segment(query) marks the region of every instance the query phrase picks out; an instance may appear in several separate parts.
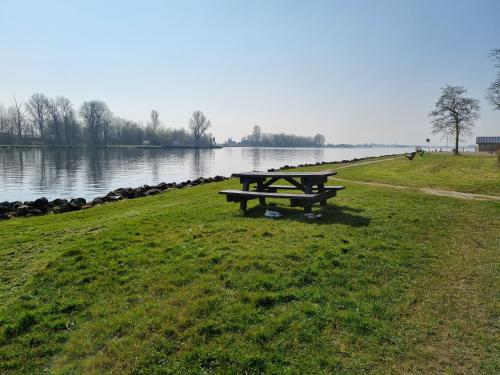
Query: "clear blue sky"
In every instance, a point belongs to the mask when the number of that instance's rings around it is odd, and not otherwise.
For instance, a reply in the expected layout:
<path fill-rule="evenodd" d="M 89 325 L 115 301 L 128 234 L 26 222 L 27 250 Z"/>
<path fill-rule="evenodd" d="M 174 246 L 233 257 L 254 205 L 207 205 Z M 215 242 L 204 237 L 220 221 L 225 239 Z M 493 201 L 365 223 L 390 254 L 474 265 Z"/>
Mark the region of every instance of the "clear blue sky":
<path fill-rule="evenodd" d="M 475 135 L 500 135 L 500 111 L 493 111 L 484 98 L 486 88 L 495 77 L 496 70 L 488 59 L 489 50 L 500 47 L 500 1 L 462 1 L 456 0 L 400 1 L 215 1 L 37 1 L 1 0 L 0 8 L 0 101 L 7 105 L 13 93 L 20 99 L 25 99 L 35 92 L 42 92 L 49 96 L 67 95 L 77 107 L 87 99 L 103 99 L 117 116 L 146 122 L 151 108 L 157 109 L 163 122 L 169 126 L 186 126 L 192 110 L 202 109 L 213 122 L 212 132 L 220 141 L 230 136 L 237 138 L 250 132 L 253 125 L 258 124 L 267 132 L 289 132 L 307 135 L 322 133 L 332 143 L 349 142 L 420 143 L 430 134 L 429 113 L 444 84 L 464 85 L 470 94 L 481 100 L 481 119 L 477 123 Z"/>

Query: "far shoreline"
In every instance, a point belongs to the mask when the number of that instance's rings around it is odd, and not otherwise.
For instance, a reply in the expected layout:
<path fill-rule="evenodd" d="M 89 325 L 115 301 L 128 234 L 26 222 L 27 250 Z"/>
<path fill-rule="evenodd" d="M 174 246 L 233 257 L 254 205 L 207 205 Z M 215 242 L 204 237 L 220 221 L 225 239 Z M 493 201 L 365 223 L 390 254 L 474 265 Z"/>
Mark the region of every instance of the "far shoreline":
<path fill-rule="evenodd" d="M 95 149 L 118 148 L 129 148 L 152 149 L 220 149 L 224 146 L 198 146 L 198 147 L 191 145 L 167 145 L 163 146 L 159 145 L 51 145 L 39 144 L 35 145 L 23 144 L 12 144 L 14 145 L 6 144 L 0 144 L 0 148 L 35 148 L 58 149 L 79 149 L 77 148 L 86 149 Z"/>

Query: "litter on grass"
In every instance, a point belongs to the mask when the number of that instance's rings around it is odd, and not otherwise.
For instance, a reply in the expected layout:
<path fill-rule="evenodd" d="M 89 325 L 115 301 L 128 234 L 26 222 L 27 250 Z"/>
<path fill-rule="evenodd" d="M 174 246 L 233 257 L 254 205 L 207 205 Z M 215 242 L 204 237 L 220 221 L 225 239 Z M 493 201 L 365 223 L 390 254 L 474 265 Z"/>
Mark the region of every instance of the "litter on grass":
<path fill-rule="evenodd" d="M 322 215 L 318 213 L 318 214 L 311 213 L 308 213 L 304 214 L 304 216 L 306 219 L 311 219 L 311 220 L 315 219 L 319 219 L 323 216 Z"/>
<path fill-rule="evenodd" d="M 264 216 L 270 218 L 278 218 L 283 216 L 282 214 L 276 211 L 266 210 Z"/>

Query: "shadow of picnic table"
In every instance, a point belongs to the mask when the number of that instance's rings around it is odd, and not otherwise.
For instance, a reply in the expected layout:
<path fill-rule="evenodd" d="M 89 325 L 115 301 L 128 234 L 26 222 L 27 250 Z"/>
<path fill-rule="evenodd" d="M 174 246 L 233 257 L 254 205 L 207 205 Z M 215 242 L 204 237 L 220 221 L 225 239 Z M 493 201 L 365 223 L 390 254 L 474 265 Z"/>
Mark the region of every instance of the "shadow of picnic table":
<path fill-rule="evenodd" d="M 268 219 L 271 220 L 294 220 L 318 225 L 341 224 L 356 227 L 368 226 L 371 220 L 370 218 L 359 214 L 364 211 L 364 209 L 338 205 L 330 204 L 320 210 L 315 210 L 314 213 L 320 213 L 322 217 L 314 219 L 305 219 L 303 210 L 277 205 L 271 204 L 266 207 L 258 205 L 248 209 L 245 214 L 242 214 L 241 218 L 263 218 L 266 209 L 274 210 L 279 212 L 284 216 L 278 219 Z"/>

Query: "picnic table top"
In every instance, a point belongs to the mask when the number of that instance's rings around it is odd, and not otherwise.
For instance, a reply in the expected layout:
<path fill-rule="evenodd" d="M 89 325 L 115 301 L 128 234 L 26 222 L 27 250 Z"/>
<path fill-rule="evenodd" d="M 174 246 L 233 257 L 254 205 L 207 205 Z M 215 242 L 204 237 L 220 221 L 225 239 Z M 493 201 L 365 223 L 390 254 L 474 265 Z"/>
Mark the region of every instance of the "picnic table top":
<path fill-rule="evenodd" d="M 300 171 L 292 172 L 287 172 L 277 171 L 275 172 L 249 172 L 235 173 L 231 175 L 234 177 L 282 177 L 280 178 L 291 177 L 301 178 L 308 177 L 325 177 L 332 176 L 338 173 L 334 171 L 310 172 L 298 172 Z"/>

